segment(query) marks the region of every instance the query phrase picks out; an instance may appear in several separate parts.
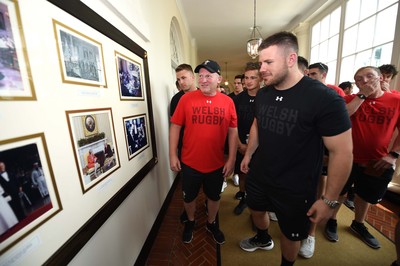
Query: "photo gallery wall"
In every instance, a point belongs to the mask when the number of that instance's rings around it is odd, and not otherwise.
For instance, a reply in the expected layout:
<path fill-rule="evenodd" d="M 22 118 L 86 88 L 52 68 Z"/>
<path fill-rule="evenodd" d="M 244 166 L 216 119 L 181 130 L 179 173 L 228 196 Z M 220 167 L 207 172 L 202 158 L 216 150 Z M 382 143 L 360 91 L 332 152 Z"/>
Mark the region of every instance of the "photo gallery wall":
<path fill-rule="evenodd" d="M 85 206 L 85 201 L 95 201 L 96 193 L 90 193 L 96 188 L 111 182 L 122 184 L 121 188 L 94 207 L 87 207 L 91 215 L 89 220 L 108 219 L 97 215 L 100 210 L 115 209 L 157 162 L 153 118 L 146 51 L 79 1 L 49 0 L 48 5 L 55 5 L 63 15 L 54 17 L 48 20 L 49 26 L 52 30 L 47 36 L 54 42 L 54 49 L 58 64 L 51 67 L 52 71 L 51 76 L 57 76 L 60 87 L 69 87 L 74 98 L 74 106 L 79 108 L 64 109 L 64 115 L 56 118 L 64 121 L 69 139 L 58 140 L 73 151 L 71 155 L 76 166 L 67 165 L 73 184 L 79 184 L 75 191 L 80 191 L 77 201 L 77 207 Z M 38 228 L 45 227 L 52 219 L 66 210 L 61 196 L 65 187 L 58 185 L 61 181 L 56 175 L 65 169 L 58 169 L 60 164 L 52 164 L 53 160 L 60 156 L 51 153 L 51 142 L 59 136 L 50 130 L 30 132 L 22 123 L 15 123 L 13 137 L 0 137 L 0 256 L 7 255 L 18 244 L 27 240 Z M 36 66 L 31 59 L 29 51 L 31 44 L 25 39 L 24 26 L 30 20 L 20 14 L 20 2 L 16 0 L 0 0 L 0 100 L 16 110 L 28 103 L 40 109 L 52 104 L 40 98 L 48 90 L 57 90 L 57 88 L 34 87 L 37 83 L 33 74 Z M 82 222 L 81 228 L 67 239 L 69 243 L 80 242 L 78 232 L 88 230 L 87 220 Z M 79 9 L 82 13 L 82 18 L 69 15 Z M 76 90 L 85 92 L 81 99 L 76 96 Z M 114 97 L 109 105 L 105 104 L 110 96 Z M 90 228 L 92 236 L 98 228 Z M 17 258 L 9 256 L 10 261 Z M 118 197 L 119 192 L 125 196 Z M 75 25 L 86 25 L 79 28 Z M 98 38 L 100 32 L 103 38 Z M 96 102 L 104 104 L 99 106 Z"/>

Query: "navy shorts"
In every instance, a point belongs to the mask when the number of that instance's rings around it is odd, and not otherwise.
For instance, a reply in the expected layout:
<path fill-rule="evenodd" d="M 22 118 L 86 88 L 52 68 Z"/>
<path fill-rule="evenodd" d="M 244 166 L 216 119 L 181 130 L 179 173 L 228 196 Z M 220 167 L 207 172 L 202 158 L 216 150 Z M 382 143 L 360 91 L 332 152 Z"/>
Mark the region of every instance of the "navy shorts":
<path fill-rule="evenodd" d="M 305 239 L 308 237 L 309 230 L 311 222 L 307 214 L 307 212 L 315 201 L 315 193 L 311 196 L 294 195 L 284 190 L 279 190 L 266 185 L 259 182 L 250 176 L 246 180 L 246 193 L 247 191 L 246 202 L 250 209 L 257 211 L 274 211 L 278 219 L 278 223 L 283 234 L 289 239 L 293 241 L 297 241 Z"/>
<path fill-rule="evenodd" d="M 216 201 L 220 200 L 220 194 L 224 179 L 222 172 L 223 168 L 220 168 L 212 172 L 208 173 L 202 173 L 182 163 L 181 164 L 182 187 L 183 193 L 183 198 L 185 203 L 189 203 L 195 200 L 200 190 L 201 186 L 203 186 L 203 190 L 206 196 L 211 200 Z"/>
<path fill-rule="evenodd" d="M 358 165 L 359 164 L 353 164 L 351 173 L 348 180 L 341 193 L 341 195 L 346 194 L 354 182 L 354 192 L 364 200 L 369 203 L 375 204 L 381 201 L 387 189 L 387 187 L 391 180 L 395 169 L 391 168 L 387 169 L 381 173 L 372 175 L 367 173 L 367 167 Z"/>

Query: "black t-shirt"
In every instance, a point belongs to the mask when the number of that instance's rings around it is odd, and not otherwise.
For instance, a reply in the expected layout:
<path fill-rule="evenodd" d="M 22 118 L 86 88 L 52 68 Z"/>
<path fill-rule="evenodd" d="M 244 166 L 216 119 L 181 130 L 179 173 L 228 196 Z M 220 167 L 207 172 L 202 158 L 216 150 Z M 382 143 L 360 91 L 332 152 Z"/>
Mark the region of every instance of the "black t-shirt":
<path fill-rule="evenodd" d="M 170 103 L 170 115 L 172 118 L 173 113 L 174 113 L 179 101 L 181 97 L 185 94 L 184 91 L 180 90 L 182 91 L 180 91 L 173 96 Z"/>
<path fill-rule="evenodd" d="M 243 91 L 237 95 L 234 99 L 235 106 L 238 120 L 238 132 L 240 141 L 244 144 L 247 144 L 248 135 L 250 131 L 251 126 L 253 122 L 254 118 L 255 96 L 250 96 L 247 91 Z"/>
<path fill-rule="evenodd" d="M 321 83 L 308 77 L 303 77 L 296 85 L 289 89 L 280 91 L 271 86 L 263 88 L 258 92 L 255 101 L 255 115 L 257 119 L 259 143 L 257 151 L 253 156 L 252 165 L 250 175 L 264 184 L 296 194 L 302 195 L 315 191 L 322 167 L 323 149 L 322 136 L 332 136 L 337 135 L 351 128 L 351 124 L 344 100 L 333 90 L 325 86 Z"/>

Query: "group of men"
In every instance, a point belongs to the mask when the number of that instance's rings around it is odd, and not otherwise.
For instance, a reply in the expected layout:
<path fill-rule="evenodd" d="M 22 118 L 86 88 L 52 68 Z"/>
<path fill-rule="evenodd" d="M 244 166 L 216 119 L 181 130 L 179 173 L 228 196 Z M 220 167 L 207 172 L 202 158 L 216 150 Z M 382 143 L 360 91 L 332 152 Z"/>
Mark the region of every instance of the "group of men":
<path fill-rule="evenodd" d="M 365 242 L 373 248 L 379 248 L 380 244 L 368 231 L 364 224 L 369 205 L 378 203 L 382 198 L 392 177 L 396 160 L 400 153 L 400 137 L 396 138 L 390 151 L 389 146 L 394 130 L 400 127 L 400 95 L 382 90 L 383 78 L 379 69 L 371 66 L 363 67 L 356 71 L 354 78 L 360 93 L 345 96 L 342 89 L 329 87 L 315 76 L 326 77 L 327 65 L 319 63 L 308 66 L 308 76 L 300 69 L 298 57 L 298 44 L 296 36 L 288 32 L 279 32 L 263 40 L 259 50 L 259 63 L 247 65 L 244 76 L 246 90 L 232 98 L 218 92 L 217 88 L 222 79 L 219 66 L 215 61 L 207 60 L 196 67 L 194 72 L 198 74 L 198 90 L 193 84 L 191 93 L 184 92 L 175 106 L 171 119 L 169 145 L 170 169 L 181 173 L 184 205 L 187 216 L 183 232 L 183 242 L 188 243 L 192 241 L 195 222 L 196 198 L 202 186 L 207 199 L 208 217 L 207 230 L 211 232 L 215 241 L 220 244 L 225 243 L 225 238 L 216 221 L 223 181 L 235 171 L 245 185 L 239 187 L 248 206 L 257 232 L 255 236 L 242 240 L 239 245 L 243 250 L 252 251 L 259 249 L 268 250 L 273 249 L 274 243 L 268 232 L 270 221 L 269 212 L 275 212 L 282 233 L 280 238 L 282 257 L 281 265 L 293 265 L 298 255 L 311 258 L 314 251 L 315 238 L 311 246 L 312 254 L 302 254 L 300 248 L 310 243 L 309 236 L 313 225 L 328 222 L 325 231 L 328 237 L 336 233 L 336 237 L 331 241 L 337 241 L 337 227 L 333 227 L 337 212 L 349 188 L 353 185 L 356 193 L 355 204 L 355 218 L 350 227 Z M 326 165 L 327 174 L 321 195 L 317 197 L 318 185 L 323 175 L 324 154 L 329 155 Z M 229 144 L 229 154 L 224 157 L 224 147 L 226 138 Z M 261 78 L 265 86 L 260 90 Z M 193 72 L 191 78 L 194 84 Z"/>

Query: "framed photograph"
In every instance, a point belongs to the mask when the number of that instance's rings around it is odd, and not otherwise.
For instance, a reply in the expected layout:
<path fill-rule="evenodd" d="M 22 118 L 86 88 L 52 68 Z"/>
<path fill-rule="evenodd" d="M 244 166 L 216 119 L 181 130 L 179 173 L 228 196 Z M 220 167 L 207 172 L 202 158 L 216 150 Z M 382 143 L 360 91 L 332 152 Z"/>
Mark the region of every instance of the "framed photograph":
<path fill-rule="evenodd" d="M 147 126 L 147 119 L 145 114 L 135 116 L 125 117 L 124 116 L 123 120 L 125 132 L 125 136 L 127 147 L 128 156 L 129 160 L 130 160 L 150 146 L 149 145 Z"/>
<path fill-rule="evenodd" d="M 22 25 L 20 19 L 18 0 L 0 0 L 0 100 L 4 101 L 11 100 L 15 101 L 20 100 L 36 100 L 36 97 L 26 47 Z"/>
<path fill-rule="evenodd" d="M 31 135 L 10 139 L 0 141 L 0 250 L 0 256 L 12 246 L 32 232 L 63 209 L 60 200 L 54 177 L 45 139 L 44 133 L 40 133 Z"/>
<path fill-rule="evenodd" d="M 59 59 L 63 83 L 69 83 L 101 87 L 105 88 L 107 85 L 104 64 L 102 44 L 79 32 L 53 19 L 53 23 L 57 44 Z"/>
<path fill-rule="evenodd" d="M 77 169 L 79 174 L 82 191 L 86 192 L 119 168 L 120 164 L 114 130 L 114 125 L 112 117 L 112 112 L 111 108 L 106 108 L 102 109 L 82 110 L 66 111 L 69 129 L 74 152 Z M 87 132 L 92 132 L 88 136 Z"/>
<path fill-rule="evenodd" d="M 118 75 L 120 98 L 122 100 L 144 100 L 144 92 L 143 88 L 144 84 L 142 74 L 143 76 L 142 64 L 131 59 L 115 51 L 115 55 Z"/>

